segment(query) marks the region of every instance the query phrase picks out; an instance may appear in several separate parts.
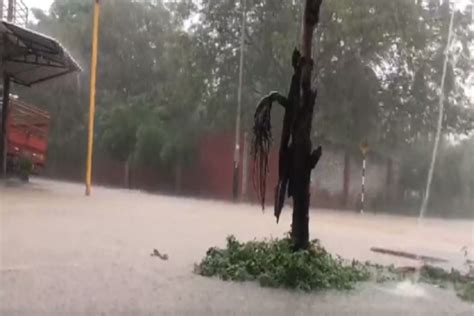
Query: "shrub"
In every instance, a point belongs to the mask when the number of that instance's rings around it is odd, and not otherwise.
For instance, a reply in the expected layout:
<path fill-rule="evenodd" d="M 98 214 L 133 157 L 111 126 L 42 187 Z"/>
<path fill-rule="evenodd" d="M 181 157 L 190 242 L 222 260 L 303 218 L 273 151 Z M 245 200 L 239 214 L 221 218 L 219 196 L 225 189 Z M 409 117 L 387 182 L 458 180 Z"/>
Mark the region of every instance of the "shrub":
<path fill-rule="evenodd" d="M 370 275 L 367 267 L 355 261 L 346 265 L 340 257 L 334 257 L 321 246 L 317 240 L 313 240 L 309 249 L 295 252 L 292 249 L 292 244 L 289 238 L 258 241 L 252 241 L 244 243 L 238 242 L 234 236 L 228 236 L 227 245 L 225 249 L 211 248 L 207 251 L 206 256 L 194 270 L 199 274 L 205 276 L 216 276 L 224 280 L 245 281 L 258 281 L 261 286 L 291 288 L 306 291 L 328 289 L 352 289 L 356 281 L 363 281 L 368 279 Z"/>

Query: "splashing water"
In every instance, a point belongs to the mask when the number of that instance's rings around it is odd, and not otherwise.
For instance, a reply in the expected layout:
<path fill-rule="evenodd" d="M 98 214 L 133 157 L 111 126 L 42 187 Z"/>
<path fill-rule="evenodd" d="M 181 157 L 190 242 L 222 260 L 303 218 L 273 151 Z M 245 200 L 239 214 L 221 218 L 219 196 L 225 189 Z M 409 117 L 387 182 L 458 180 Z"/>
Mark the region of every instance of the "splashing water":
<path fill-rule="evenodd" d="M 406 297 L 424 297 L 428 296 L 428 295 L 425 289 L 419 284 L 410 280 L 405 280 L 405 281 L 398 283 L 394 289 L 391 292 L 396 295 Z"/>
<path fill-rule="evenodd" d="M 431 185 L 439 144 L 441 134 L 443 117 L 444 107 L 445 94 L 444 89 L 446 76 L 447 66 L 449 58 L 449 51 L 453 34 L 453 24 L 454 14 L 455 10 L 453 9 L 451 13 L 450 21 L 449 26 L 448 37 L 445 52 L 444 50 L 445 57 L 443 65 L 443 69 L 441 83 L 439 101 L 439 112 L 437 128 L 434 144 L 430 166 L 427 181 L 424 198 L 420 209 L 419 220 L 420 220 L 424 217 L 429 199 Z"/>

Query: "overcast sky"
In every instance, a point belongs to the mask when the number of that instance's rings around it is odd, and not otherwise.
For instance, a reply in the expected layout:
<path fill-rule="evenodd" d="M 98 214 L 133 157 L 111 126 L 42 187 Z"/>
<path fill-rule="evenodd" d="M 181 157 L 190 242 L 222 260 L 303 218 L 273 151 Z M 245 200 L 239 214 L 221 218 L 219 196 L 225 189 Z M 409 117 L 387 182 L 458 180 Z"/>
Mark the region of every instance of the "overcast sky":
<path fill-rule="evenodd" d="M 48 10 L 53 0 L 23 0 L 23 1 L 28 8 L 39 8 L 46 11 Z"/>
<path fill-rule="evenodd" d="M 28 7 L 30 8 L 34 7 L 42 9 L 47 11 L 54 0 L 23 0 Z M 473 3 L 474 0 L 451 0 L 451 2 L 456 4 L 459 7 L 463 8 L 470 3 Z M 87 0 L 82 0 L 85 1 L 89 1 Z M 91 1 L 92 3 L 92 0 L 88 0 Z M 125 0 L 120 0 L 123 1 Z"/>

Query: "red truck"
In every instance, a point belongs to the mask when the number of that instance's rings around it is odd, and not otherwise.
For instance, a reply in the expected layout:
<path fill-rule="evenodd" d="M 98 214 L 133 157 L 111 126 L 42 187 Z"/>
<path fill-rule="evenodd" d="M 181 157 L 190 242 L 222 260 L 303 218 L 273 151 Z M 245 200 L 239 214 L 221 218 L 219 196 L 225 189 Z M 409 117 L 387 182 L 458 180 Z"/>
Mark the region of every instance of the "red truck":
<path fill-rule="evenodd" d="M 10 108 L 7 119 L 7 139 L 8 143 L 7 156 L 7 170 L 11 173 L 21 175 L 19 176 L 27 181 L 29 174 L 38 174 L 41 169 L 45 166 L 49 127 L 50 127 L 50 116 L 48 112 L 14 98 L 10 99 Z"/>

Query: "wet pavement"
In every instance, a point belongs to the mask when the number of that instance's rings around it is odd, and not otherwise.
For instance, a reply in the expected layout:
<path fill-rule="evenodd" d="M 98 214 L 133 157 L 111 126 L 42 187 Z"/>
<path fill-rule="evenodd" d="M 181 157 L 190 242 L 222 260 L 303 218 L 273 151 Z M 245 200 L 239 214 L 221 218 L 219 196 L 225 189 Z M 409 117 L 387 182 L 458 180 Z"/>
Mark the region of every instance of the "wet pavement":
<path fill-rule="evenodd" d="M 91 197 L 85 197 L 83 185 L 35 179 L 28 185 L 0 185 L 0 315 L 382 315 L 473 315 L 473 305 L 459 300 L 453 291 L 410 282 L 375 284 L 367 283 L 359 285 L 355 290 L 343 292 L 302 293 L 283 290 L 262 288 L 253 283 L 233 283 L 197 276 L 192 273 L 194 263 L 199 261 L 211 245 L 224 245 L 226 235 L 233 234 L 243 240 L 268 237 L 280 237 L 289 230 L 291 218 L 289 208 L 284 209 L 280 224 L 276 224 L 270 210 L 263 214 L 257 205 L 235 205 L 222 202 L 175 198 L 132 191 L 95 187 Z M 318 210 L 311 212 L 311 237 L 320 239 L 326 249 L 347 259 L 369 260 L 383 264 L 420 265 L 417 261 L 370 252 L 370 247 L 382 247 L 448 259 L 444 267 L 464 268 L 465 258 L 461 248 L 466 245 L 472 260 L 474 240 L 474 221 L 429 219 L 418 222 L 415 218 Z M 168 255 L 169 260 L 162 260 L 149 254 L 155 248 Z"/>

